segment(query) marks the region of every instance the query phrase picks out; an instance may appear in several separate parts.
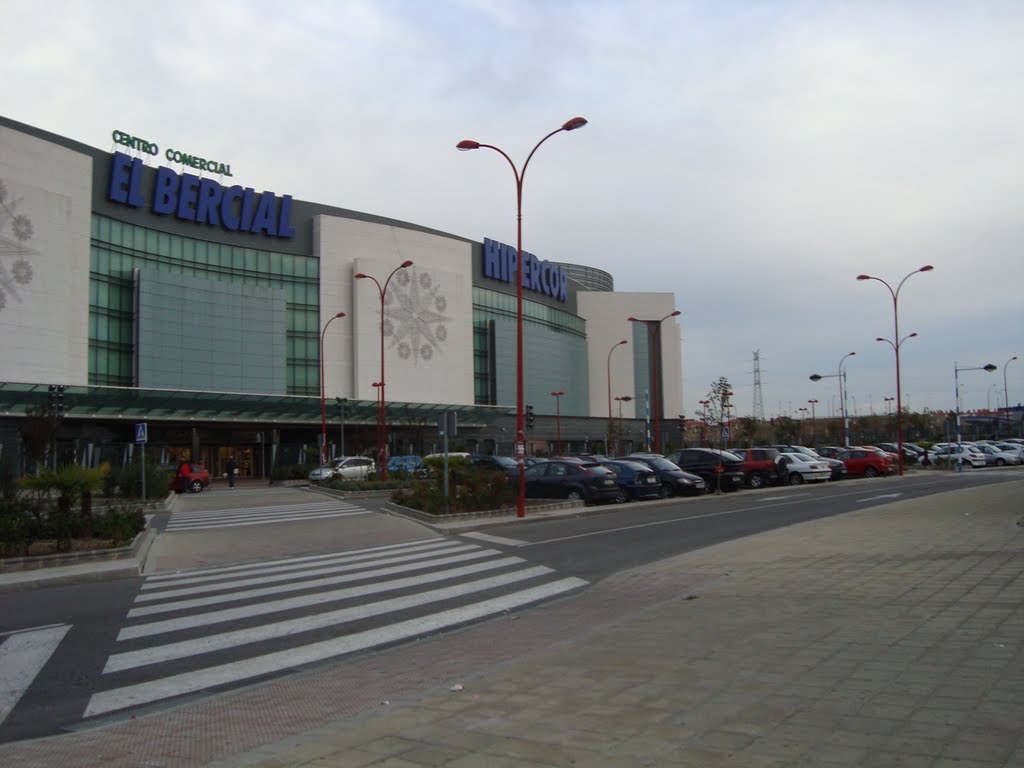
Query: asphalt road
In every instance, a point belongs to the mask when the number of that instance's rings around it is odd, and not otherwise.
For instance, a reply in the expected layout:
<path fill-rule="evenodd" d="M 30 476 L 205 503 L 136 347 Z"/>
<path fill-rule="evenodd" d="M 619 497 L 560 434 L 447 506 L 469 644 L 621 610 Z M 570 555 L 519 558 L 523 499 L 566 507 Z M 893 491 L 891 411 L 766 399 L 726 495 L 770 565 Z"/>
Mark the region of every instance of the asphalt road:
<path fill-rule="evenodd" d="M 995 471 L 914 473 L 903 478 L 861 480 L 583 509 L 578 514 L 521 524 L 500 524 L 464 536 L 444 537 L 413 523 L 399 522 L 350 505 L 334 510 L 318 496 L 315 514 L 334 516 L 309 520 L 312 494 L 300 490 L 247 499 L 243 508 L 210 510 L 214 527 L 161 536 L 199 536 L 206 542 L 242 536 L 224 525 L 242 520 L 249 551 L 261 553 L 257 561 L 227 547 L 220 564 L 123 580 L 0 594 L 0 741 L 20 740 L 88 726 L 114 718 L 286 673 L 292 669 L 440 633 L 454 627 L 571 593 L 618 571 L 761 531 L 967 486 L 1019 479 L 1021 469 Z M 388 536 L 375 545 L 371 532 L 375 518 Z M 303 521 L 283 521 L 273 515 L 302 513 Z M 200 519 L 185 513 L 177 521 L 195 527 Z M 302 544 L 297 525 L 314 544 Z"/>

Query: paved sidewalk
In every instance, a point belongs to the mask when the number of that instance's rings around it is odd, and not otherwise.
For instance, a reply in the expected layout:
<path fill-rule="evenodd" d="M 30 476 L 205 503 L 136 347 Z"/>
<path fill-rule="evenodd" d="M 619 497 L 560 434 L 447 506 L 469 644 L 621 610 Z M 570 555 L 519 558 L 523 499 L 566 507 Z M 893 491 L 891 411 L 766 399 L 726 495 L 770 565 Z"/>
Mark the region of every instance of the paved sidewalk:
<path fill-rule="evenodd" d="M 760 766 L 986 768 L 1024 764 L 1024 481 L 1014 480 L 819 520 L 718 545 L 614 576 L 573 597 L 425 641 L 324 665 L 273 682 L 128 719 L 88 732 L 0 747 L 0 765 L 215 766 L 219 768 L 483 766 L 666 766 Z"/>

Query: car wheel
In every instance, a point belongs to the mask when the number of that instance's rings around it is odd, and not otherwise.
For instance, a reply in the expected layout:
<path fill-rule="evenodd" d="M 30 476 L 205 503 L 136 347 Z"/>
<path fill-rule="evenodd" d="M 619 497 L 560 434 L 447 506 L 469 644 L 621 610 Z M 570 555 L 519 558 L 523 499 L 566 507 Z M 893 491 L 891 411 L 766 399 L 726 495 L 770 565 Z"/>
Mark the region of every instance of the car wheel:
<path fill-rule="evenodd" d="M 755 489 L 759 489 L 765 486 L 765 481 L 764 476 L 760 473 L 755 473 L 750 476 L 748 483 L 751 488 Z"/>
<path fill-rule="evenodd" d="M 582 492 L 578 488 L 573 488 L 568 490 L 566 497 L 567 501 L 580 501 L 584 499 Z"/>
<path fill-rule="evenodd" d="M 620 488 L 614 500 L 615 502 L 620 504 L 628 502 L 628 496 L 624 490 Z"/>
<path fill-rule="evenodd" d="M 873 478 L 878 476 L 878 470 L 873 467 L 867 467 L 864 472 L 866 478 Z"/>
<path fill-rule="evenodd" d="M 190 483 L 189 490 L 193 493 L 198 493 L 202 491 L 204 487 L 202 481 L 198 479 L 193 479 Z"/>
<path fill-rule="evenodd" d="M 790 485 L 801 485 L 804 481 L 803 475 L 798 472 L 794 471 L 789 475 L 788 481 Z"/>
<path fill-rule="evenodd" d="M 666 485 L 668 486 L 663 486 L 664 490 L 664 498 L 670 498 L 674 497 L 678 495 L 676 487 L 672 485 Z"/>
<path fill-rule="evenodd" d="M 996 467 L 997 466 L 1005 466 L 1006 464 L 1005 460 L 1001 458 L 997 458 L 995 462 Z"/>

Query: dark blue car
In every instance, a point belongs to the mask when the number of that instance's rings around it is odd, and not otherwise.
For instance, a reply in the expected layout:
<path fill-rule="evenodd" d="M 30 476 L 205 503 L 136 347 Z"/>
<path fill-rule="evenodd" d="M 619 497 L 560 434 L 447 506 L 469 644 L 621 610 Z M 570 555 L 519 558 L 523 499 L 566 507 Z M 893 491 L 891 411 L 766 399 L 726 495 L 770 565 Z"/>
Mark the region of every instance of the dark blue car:
<path fill-rule="evenodd" d="M 665 493 L 662 484 L 656 472 L 650 467 L 642 463 L 626 460 L 614 460 L 606 459 L 598 462 L 603 466 L 613 471 L 616 476 L 616 483 L 619 488 L 619 493 L 615 500 L 620 504 L 626 501 L 659 498 Z"/>

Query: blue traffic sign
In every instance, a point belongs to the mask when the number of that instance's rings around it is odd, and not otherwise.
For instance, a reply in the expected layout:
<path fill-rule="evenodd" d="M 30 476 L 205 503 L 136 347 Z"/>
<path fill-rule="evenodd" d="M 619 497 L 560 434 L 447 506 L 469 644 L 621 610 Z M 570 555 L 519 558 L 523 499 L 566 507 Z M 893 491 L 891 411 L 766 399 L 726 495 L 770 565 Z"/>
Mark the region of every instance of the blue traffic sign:
<path fill-rule="evenodd" d="M 134 442 L 137 444 L 145 444 L 147 441 L 147 423 L 140 423 L 135 425 L 135 438 Z"/>

